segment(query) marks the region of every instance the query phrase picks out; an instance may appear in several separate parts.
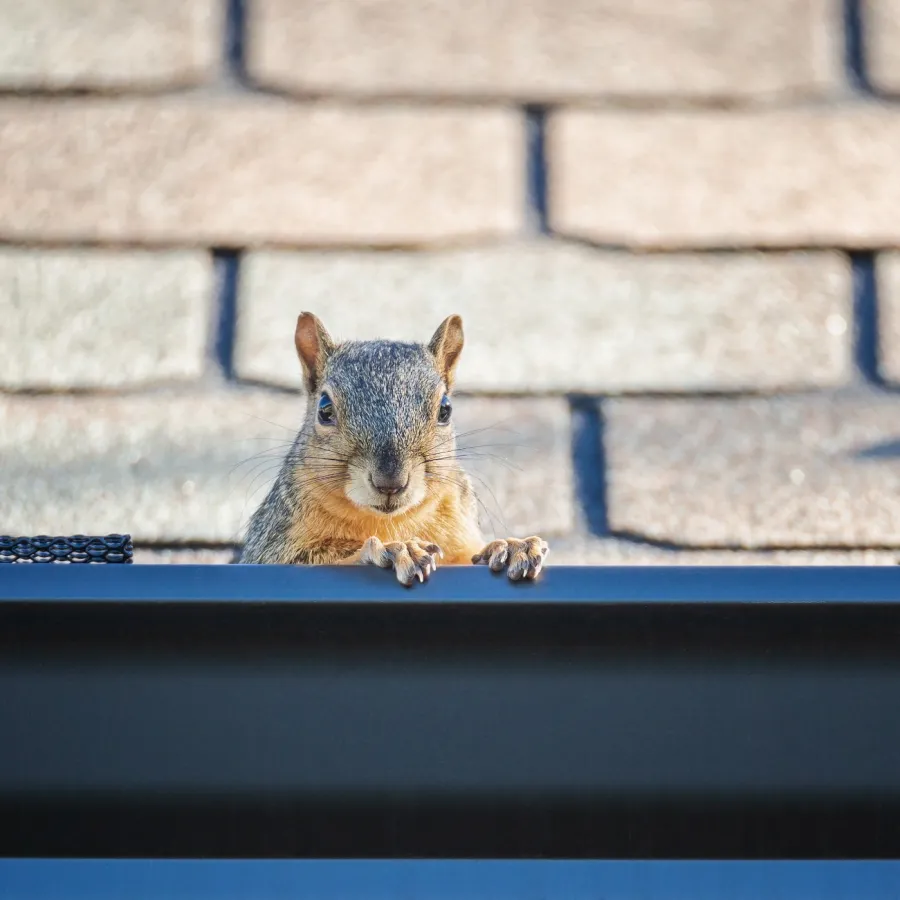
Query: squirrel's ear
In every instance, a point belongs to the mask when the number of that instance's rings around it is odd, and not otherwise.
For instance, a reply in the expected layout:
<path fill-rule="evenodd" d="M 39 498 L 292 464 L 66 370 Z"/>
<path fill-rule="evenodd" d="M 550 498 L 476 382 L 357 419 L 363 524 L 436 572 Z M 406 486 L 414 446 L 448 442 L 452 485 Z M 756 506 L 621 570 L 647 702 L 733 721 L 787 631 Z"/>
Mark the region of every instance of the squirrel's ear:
<path fill-rule="evenodd" d="M 310 393 L 314 392 L 320 383 L 326 361 L 334 349 L 334 343 L 319 319 L 311 313 L 303 311 L 298 318 L 295 333 L 295 346 L 303 368 L 306 384 Z"/>
<path fill-rule="evenodd" d="M 457 315 L 451 315 L 441 324 L 430 341 L 428 348 L 437 361 L 439 371 L 444 379 L 448 389 L 452 387 L 454 378 L 455 369 L 464 344 L 463 326 L 461 317 Z"/>

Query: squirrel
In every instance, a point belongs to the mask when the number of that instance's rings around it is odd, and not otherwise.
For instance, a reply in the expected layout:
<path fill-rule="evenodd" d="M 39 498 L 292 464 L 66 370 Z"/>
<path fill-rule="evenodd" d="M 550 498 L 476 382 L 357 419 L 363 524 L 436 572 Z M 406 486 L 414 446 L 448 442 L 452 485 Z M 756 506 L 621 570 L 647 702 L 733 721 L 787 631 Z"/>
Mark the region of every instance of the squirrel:
<path fill-rule="evenodd" d="M 393 569 L 402 585 L 425 581 L 436 570 L 439 558 L 448 565 L 485 564 L 495 573 L 505 570 L 511 581 L 532 580 L 538 577 L 550 548 L 539 536 L 485 542 L 479 528 L 476 497 L 470 480 L 457 461 L 451 397 L 455 373 L 464 342 L 462 319 L 454 314 L 443 321 L 428 344 L 381 340 L 334 342 L 318 317 L 303 311 L 296 323 L 295 342 L 308 394 L 305 419 L 267 495 L 250 520 L 239 564 L 373 565 Z"/>

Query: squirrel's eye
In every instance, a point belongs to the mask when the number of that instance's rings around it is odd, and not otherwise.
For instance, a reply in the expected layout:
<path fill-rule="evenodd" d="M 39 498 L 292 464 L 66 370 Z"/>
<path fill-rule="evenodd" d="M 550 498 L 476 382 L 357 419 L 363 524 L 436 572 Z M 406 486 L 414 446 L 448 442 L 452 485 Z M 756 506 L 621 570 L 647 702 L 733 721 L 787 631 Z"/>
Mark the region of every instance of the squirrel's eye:
<path fill-rule="evenodd" d="M 319 399 L 318 408 L 318 420 L 321 425 L 334 425 L 336 422 L 336 416 L 333 403 L 327 394 L 323 393 Z"/>
<path fill-rule="evenodd" d="M 439 408 L 438 417 L 438 423 L 443 425 L 448 423 L 450 421 L 452 410 L 452 406 L 448 396 L 444 395 Z"/>

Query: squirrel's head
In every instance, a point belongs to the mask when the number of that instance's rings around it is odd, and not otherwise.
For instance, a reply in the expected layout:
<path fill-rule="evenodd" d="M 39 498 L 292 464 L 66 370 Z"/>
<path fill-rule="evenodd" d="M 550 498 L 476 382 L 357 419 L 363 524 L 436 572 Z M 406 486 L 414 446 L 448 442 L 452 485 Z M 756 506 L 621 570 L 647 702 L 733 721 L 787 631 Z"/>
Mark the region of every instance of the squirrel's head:
<path fill-rule="evenodd" d="M 441 324 L 427 345 L 379 340 L 336 344 L 314 314 L 302 313 L 298 319 L 294 342 L 303 367 L 309 398 L 304 478 L 314 480 L 316 489 L 378 514 L 395 515 L 414 508 L 454 478 L 455 440 L 450 396 L 456 367 L 463 345 L 462 320 L 452 315 Z"/>

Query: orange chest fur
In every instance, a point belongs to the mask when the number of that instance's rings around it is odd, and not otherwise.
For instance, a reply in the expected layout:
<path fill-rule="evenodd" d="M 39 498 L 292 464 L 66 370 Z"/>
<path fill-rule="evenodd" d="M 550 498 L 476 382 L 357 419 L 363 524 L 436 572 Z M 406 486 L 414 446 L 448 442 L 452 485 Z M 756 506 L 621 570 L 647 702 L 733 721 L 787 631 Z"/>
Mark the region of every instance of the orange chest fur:
<path fill-rule="evenodd" d="M 375 536 L 384 542 L 418 539 L 438 544 L 445 553 L 444 563 L 468 563 L 473 552 L 480 548 L 480 535 L 473 533 L 473 527 L 453 496 L 445 496 L 408 512 L 389 517 L 372 514 L 353 508 L 330 508 L 325 504 L 314 504 L 300 515 L 292 528 L 291 543 L 296 548 L 326 547 L 330 545 L 359 548 L 368 538 Z"/>

